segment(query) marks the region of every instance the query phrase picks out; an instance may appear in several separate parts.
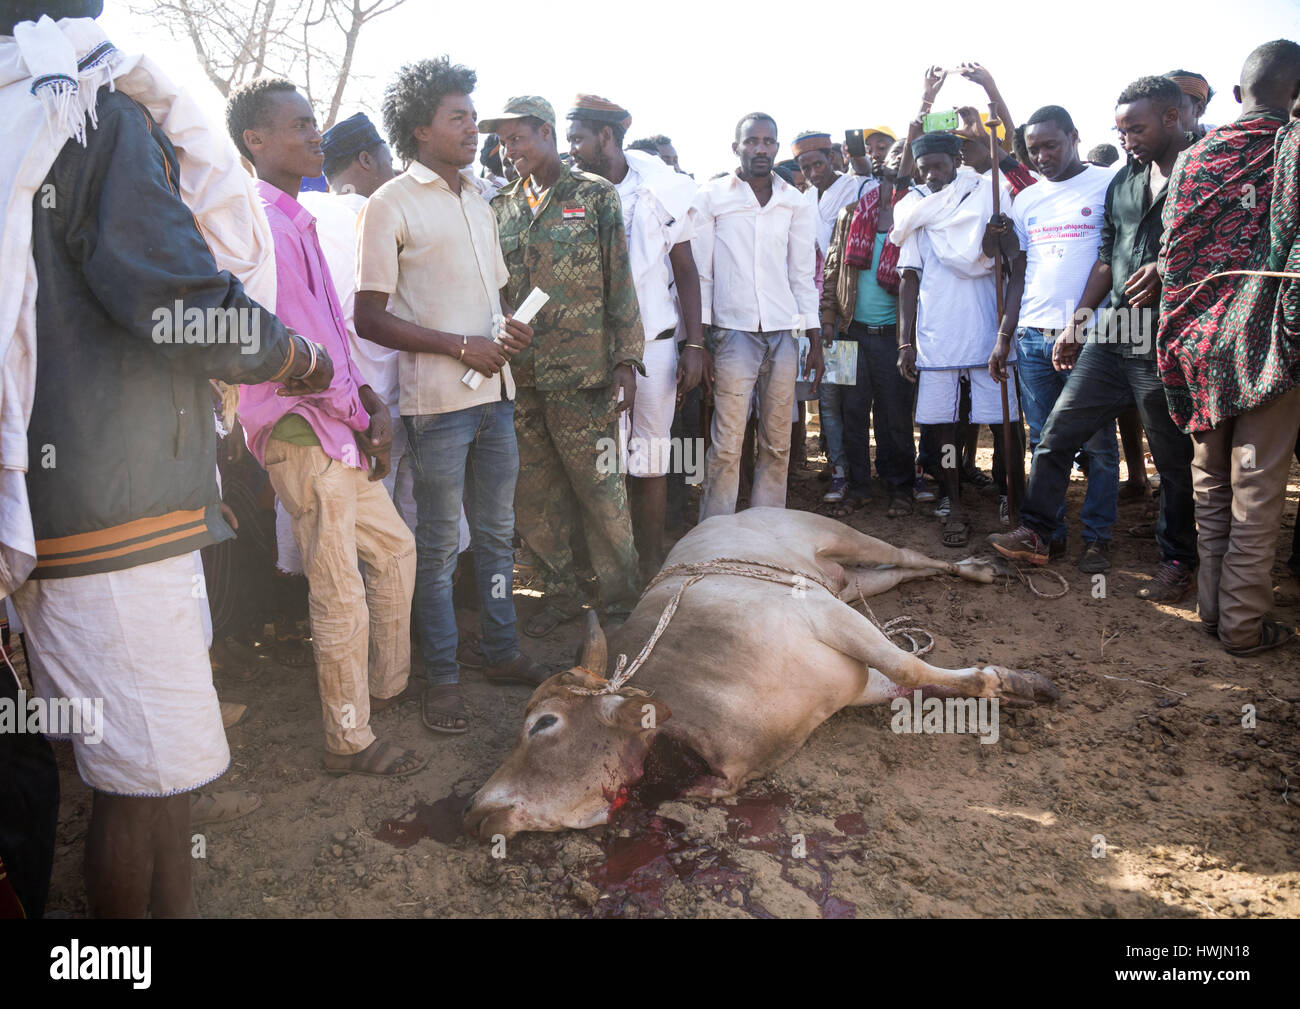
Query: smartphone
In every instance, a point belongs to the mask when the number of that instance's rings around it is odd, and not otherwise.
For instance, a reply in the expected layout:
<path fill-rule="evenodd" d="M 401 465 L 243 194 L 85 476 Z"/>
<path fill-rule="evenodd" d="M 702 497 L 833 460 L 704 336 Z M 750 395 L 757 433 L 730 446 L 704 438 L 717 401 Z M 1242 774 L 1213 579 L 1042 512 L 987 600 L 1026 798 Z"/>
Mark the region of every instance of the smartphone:
<path fill-rule="evenodd" d="M 845 150 L 848 157 L 866 157 L 865 134 L 864 129 L 846 130 L 845 137 Z"/>
<path fill-rule="evenodd" d="M 956 129 L 961 123 L 956 109 L 944 111 L 928 113 L 923 116 L 923 128 L 925 132 L 944 132 Z"/>

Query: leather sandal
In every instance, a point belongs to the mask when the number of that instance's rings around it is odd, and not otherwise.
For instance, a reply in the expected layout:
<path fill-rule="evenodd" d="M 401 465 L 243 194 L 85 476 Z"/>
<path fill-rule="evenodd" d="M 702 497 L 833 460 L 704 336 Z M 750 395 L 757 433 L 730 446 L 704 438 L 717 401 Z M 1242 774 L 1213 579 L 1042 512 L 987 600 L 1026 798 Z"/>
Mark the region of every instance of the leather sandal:
<path fill-rule="evenodd" d="M 469 727 L 468 710 L 466 706 L 458 683 L 425 686 L 422 704 L 422 721 L 426 728 L 437 733 L 455 735 L 467 733 Z"/>
<path fill-rule="evenodd" d="M 363 750 L 351 755 L 326 753 L 324 768 L 335 776 L 350 774 L 391 778 L 404 777 L 422 770 L 428 764 L 428 758 L 385 741 L 377 739 Z"/>

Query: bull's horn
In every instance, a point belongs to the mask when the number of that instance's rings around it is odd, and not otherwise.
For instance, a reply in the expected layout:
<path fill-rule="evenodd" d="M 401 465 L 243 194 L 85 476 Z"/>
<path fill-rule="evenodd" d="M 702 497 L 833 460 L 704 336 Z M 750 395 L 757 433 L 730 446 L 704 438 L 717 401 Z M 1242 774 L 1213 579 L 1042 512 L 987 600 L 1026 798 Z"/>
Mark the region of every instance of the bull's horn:
<path fill-rule="evenodd" d="M 587 612 L 587 634 L 584 642 L 579 665 L 584 669 L 600 677 L 604 677 L 607 669 L 607 647 L 605 637 L 594 607 Z"/>

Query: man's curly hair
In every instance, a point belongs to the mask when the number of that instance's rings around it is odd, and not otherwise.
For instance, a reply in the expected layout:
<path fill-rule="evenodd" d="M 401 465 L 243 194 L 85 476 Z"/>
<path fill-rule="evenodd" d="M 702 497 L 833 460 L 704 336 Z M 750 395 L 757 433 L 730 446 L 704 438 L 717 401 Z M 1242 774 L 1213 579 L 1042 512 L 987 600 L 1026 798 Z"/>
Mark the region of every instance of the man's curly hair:
<path fill-rule="evenodd" d="M 242 156 L 252 162 L 252 156 L 243 139 L 244 130 L 257 129 L 265 125 L 272 95 L 283 92 L 297 92 L 297 87 L 285 78 L 268 77 L 254 80 L 241 86 L 231 93 L 226 106 L 226 123 L 229 134 Z"/>
<path fill-rule="evenodd" d="M 1131 104 L 1144 99 L 1149 100 L 1154 108 L 1162 113 L 1169 108 L 1177 108 L 1181 105 L 1183 93 L 1177 84 L 1165 77 L 1153 76 L 1144 76 L 1129 84 L 1121 93 L 1116 102 L 1117 106 Z"/>
<path fill-rule="evenodd" d="M 396 77 L 385 89 L 382 105 L 383 124 L 391 146 L 404 161 L 413 161 L 418 151 L 413 129 L 430 123 L 442 98 L 451 95 L 467 95 L 472 93 L 476 85 L 476 72 L 461 65 L 451 65 L 447 56 L 436 59 L 427 59 L 403 66 Z"/>

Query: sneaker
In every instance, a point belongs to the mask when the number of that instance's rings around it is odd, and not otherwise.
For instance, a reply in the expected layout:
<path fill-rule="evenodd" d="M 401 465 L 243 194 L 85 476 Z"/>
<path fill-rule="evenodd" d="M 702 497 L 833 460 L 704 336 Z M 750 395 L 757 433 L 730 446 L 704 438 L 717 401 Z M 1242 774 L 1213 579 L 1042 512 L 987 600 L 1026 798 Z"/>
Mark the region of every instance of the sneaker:
<path fill-rule="evenodd" d="M 840 502 L 845 498 L 846 478 L 837 472 L 832 477 L 830 481 L 830 487 L 826 493 L 822 497 L 823 502 Z"/>
<path fill-rule="evenodd" d="M 935 493 L 931 486 L 929 477 L 919 472 L 914 481 L 914 490 L 913 495 L 915 500 L 919 502 L 927 502 L 934 501 L 936 497 Z"/>
<path fill-rule="evenodd" d="M 999 523 L 1004 526 L 1009 526 L 1010 519 L 1009 510 L 1009 503 L 1007 495 L 1001 495 L 999 503 Z"/>
<path fill-rule="evenodd" d="M 1176 602 L 1182 599 L 1195 585 L 1194 571 L 1187 564 L 1171 560 L 1163 561 L 1151 585 L 1139 590 L 1138 596 L 1144 599 L 1163 602 Z"/>
<path fill-rule="evenodd" d="M 951 509 L 950 498 L 947 496 L 940 498 L 934 514 L 941 519 L 945 520 L 949 517 Z"/>
<path fill-rule="evenodd" d="M 1101 540 L 1093 540 L 1086 543 L 1085 550 L 1078 563 L 1078 568 L 1085 573 L 1092 574 L 1105 572 L 1110 569 L 1109 542 Z"/>
<path fill-rule="evenodd" d="M 1050 558 L 1048 545 L 1037 533 L 1026 526 L 1022 525 L 1010 533 L 994 534 L 988 537 L 988 543 L 1002 555 L 1010 559 L 1026 561 L 1036 565 L 1046 565 Z"/>

